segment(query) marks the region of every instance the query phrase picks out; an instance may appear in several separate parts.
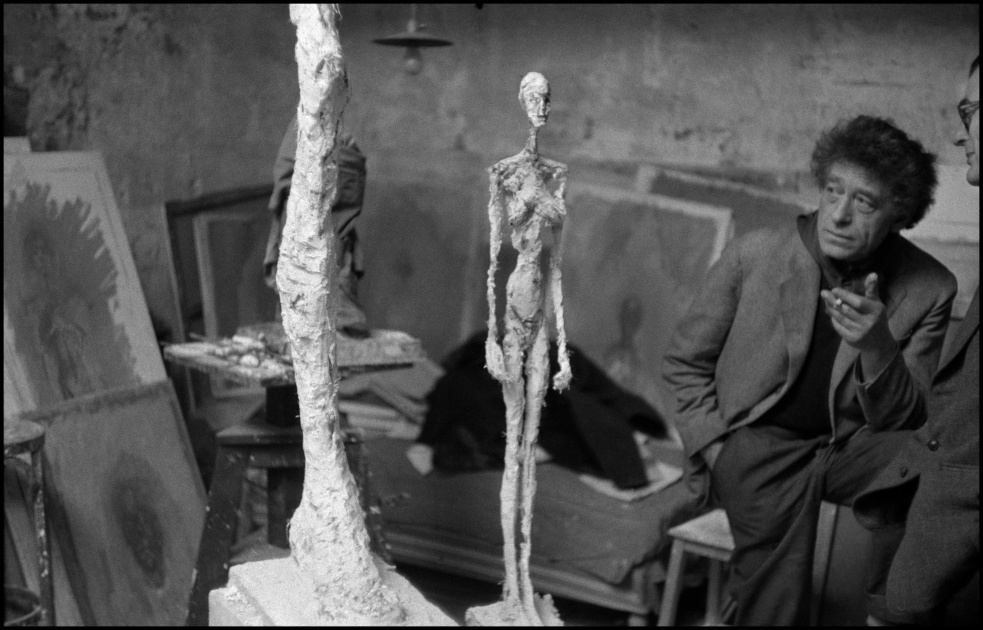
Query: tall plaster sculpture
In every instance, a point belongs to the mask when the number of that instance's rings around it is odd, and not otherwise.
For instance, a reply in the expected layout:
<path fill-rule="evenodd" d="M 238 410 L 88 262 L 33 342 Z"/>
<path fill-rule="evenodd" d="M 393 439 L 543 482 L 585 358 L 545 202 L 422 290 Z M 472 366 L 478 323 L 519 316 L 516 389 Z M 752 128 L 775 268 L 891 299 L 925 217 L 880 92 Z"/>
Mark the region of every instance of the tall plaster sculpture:
<path fill-rule="evenodd" d="M 501 515 L 504 545 L 505 579 L 502 602 L 469 610 L 466 621 L 476 625 L 562 625 L 548 595 L 542 598 L 534 594 L 529 572 L 533 502 L 536 488 L 535 465 L 536 442 L 549 375 L 547 302 L 553 305 L 559 348 L 559 371 L 553 377 L 553 388 L 560 392 L 568 387 L 571 378 L 562 307 L 560 242 L 566 213 L 564 201 L 567 166 L 538 155 L 537 134 L 546 123 L 550 109 L 549 84 L 543 75 L 532 71 L 521 80 L 519 98 L 531 123 L 527 144 L 521 152 L 490 167 L 490 264 L 487 281 L 489 312 L 486 352 L 487 370 L 502 384 L 507 424 L 505 463 L 501 493 Z M 501 347 L 497 340 L 495 277 L 502 237 L 501 224 L 503 207 L 512 230 L 511 241 L 518 254 L 517 264 L 507 283 L 504 338 Z M 554 242 L 549 255 L 549 272 L 543 277 L 543 231 L 551 230 Z M 520 524 L 521 542 L 516 546 L 516 520 Z"/>
<path fill-rule="evenodd" d="M 317 622 L 352 625 L 450 622 L 446 617 L 418 618 L 426 604 L 404 580 L 372 557 L 355 481 L 347 465 L 336 402 L 338 378 L 335 356 L 337 300 L 337 282 L 330 208 L 336 193 L 337 175 L 335 138 L 341 114 L 348 99 L 348 88 L 337 30 L 338 10 L 336 5 L 294 5 L 290 7 L 291 20 L 297 27 L 296 53 L 300 80 L 298 148 L 281 247 L 277 281 L 282 307 L 283 324 L 290 341 L 298 391 L 305 458 L 305 476 L 302 500 L 290 522 L 289 537 L 293 558 L 305 580 L 312 579 Z"/>

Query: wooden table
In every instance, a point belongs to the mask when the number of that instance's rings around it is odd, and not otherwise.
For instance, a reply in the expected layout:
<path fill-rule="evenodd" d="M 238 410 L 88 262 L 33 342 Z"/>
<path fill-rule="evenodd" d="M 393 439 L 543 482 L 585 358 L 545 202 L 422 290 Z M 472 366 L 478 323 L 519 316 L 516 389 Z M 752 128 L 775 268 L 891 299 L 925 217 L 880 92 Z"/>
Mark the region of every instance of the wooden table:
<path fill-rule="evenodd" d="M 295 381 L 288 343 L 279 324 L 269 323 L 243 327 L 235 337 L 186 343 L 164 344 L 164 357 L 169 361 L 232 380 L 240 384 L 267 387 L 286 385 L 293 385 Z M 388 330 L 373 330 L 367 338 L 355 338 L 339 333 L 336 348 L 337 369 L 341 378 L 364 372 L 408 367 L 427 358 L 418 339 L 401 332 Z M 259 365 L 246 365 L 238 358 L 246 353 L 258 357 Z"/>

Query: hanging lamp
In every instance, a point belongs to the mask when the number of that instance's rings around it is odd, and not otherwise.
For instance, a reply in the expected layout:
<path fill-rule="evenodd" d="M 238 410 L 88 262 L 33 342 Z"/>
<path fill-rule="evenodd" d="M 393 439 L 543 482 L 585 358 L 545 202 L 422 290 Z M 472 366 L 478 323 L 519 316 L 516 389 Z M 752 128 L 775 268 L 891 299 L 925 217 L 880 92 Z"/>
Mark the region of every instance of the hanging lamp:
<path fill-rule="evenodd" d="M 416 4 L 410 4 L 411 15 L 405 32 L 380 38 L 374 39 L 373 42 L 381 45 L 406 47 L 406 51 L 404 55 L 404 68 L 408 74 L 414 75 L 419 73 L 422 68 L 422 58 L 419 48 L 447 46 L 452 45 L 451 41 L 430 36 L 421 32 L 426 26 L 417 22 L 416 13 Z"/>

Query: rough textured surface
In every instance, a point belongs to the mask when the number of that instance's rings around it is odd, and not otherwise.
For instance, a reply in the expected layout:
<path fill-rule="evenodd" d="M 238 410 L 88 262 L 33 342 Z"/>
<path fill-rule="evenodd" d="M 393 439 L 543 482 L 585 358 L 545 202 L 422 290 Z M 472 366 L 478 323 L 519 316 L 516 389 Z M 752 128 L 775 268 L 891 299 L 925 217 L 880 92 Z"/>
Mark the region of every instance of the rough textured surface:
<path fill-rule="evenodd" d="M 504 601 L 468 609 L 465 614 L 465 626 L 489 626 L 493 627 L 510 626 L 562 626 L 563 624 L 561 620 L 550 595 L 540 596 L 535 594 L 533 602 L 536 616 L 531 619 L 524 610 L 513 602 Z"/>
<path fill-rule="evenodd" d="M 209 595 L 210 625 L 272 625 L 292 627 L 324 624 L 324 619 L 318 615 L 314 585 L 309 576 L 299 568 L 293 559 L 288 558 L 244 564 L 230 569 L 229 584 L 224 588 L 215 590 Z M 408 612 L 401 625 L 416 626 L 455 626 L 452 619 L 427 602 L 411 584 L 378 558 L 372 556 L 385 587 L 395 593 Z M 361 619 L 337 617 L 330 621 L 330 625 L 355 625 Z"/>
<path fill-rule="evenodd" d="M 724 164 L 781 170 L 804 170 L 815 134 L 833 120 L 867 110 L 890 116 L 938 150 L 953 133 L 952 86 L 978 49 L 978 6 L 791 5 L 587 5 L 564 7 L 503 5 L 422 7 L 419 19 L 456 42 L 451 48 L 424 51 L 423 71 L 415 78 L 401 72 L 401 55 L 356 35 L 361 25 L 377 33 L 399 29 L 407 16 L 394 7 L 354 6 L 346 14 L 346 51 L 361 64 L 351 66 L 353 84 L 361 91 L 352 106 L 360 108 L 388 97 L 404 97 L 404 107 L 373 107 L 362 120 L 358 135 L 371 145 L 378 141 L 391 146 L 393 129 L 402 129 L 401 139 L 411 144 L 509 155 L 523 134 L 513 127 L 514 114 L 509 107 L 476 107 L 475 103 L 506 103 L 515 82 L 531 66 L 546 74 L 562 99 L 543 138 L 562 160 L 584 156 L 596 160 L 643 159 L 658 162 L 711 166 Z"/>
<path fill-rule="evenodd" d="M 404 580 L 372 556 L 357 487 L 345 457 L 337 407 L 338 369 L 336 357 L 338 292 L 330 209 L 337 190 L 336 140 L 340 118 L 348 97 L 348 88 L 337 28 L 339 13 L 336 5 L 294 5 L 289 13 L 297 29 L 296 50 L 301 97 L 298 107 L 298 147 L 286 221 L 283 231 L 277 275 L 284 329 L 289 340 L 297 387 L 306 464 L 302 499 L 289 524 L 291 559 L 255 564 L 240 575 L 240 582 L 250 576 L 257 577 L 239 592 L 252 594 L 254 607 L 277 623 L 297 624 L 282 619 L 300 613 L 301 624 L 390 625 L 430 619 L 437 611 Z"/>
<path fill-rule="evenodd" d="M 537 138 L 551 111 L 549 84 L 539 72 L 527 73 L 520 84 L 519 100 L 525 109 L 530 123 L 526 147 L 518 154 L 497 163 L 489 169 L 490 264 L 487 272 L 488 330 L 486 341 L 487 369 L 502 384 L 506 413 L 506 448 L 500 498 L 505 578 L 502 602 L 474 613 L 474 621 L 483 625 L 539 625 L 559 619 L 550 605 L 545 620 L 541 618 L 530 577 L 533 502 L 536 490 L 535 457 L 540 418 L 549 379 L 548 343 L 551 336 L 546 310 L 549 305 L 554 316 L 560 369 L 553 381 L 555 390 L 567 389 L 571 376 L 564 324 L 561 273 L 561 235 L 566 212 L 563 200 L 567 181 L 567 166 L 538 155 Z M 503 214 L 512 230 L 511 241 L 519 257 L 507 285 L 503 341 L 499 344 L 495 288 Z M 544 240 L 553 236 L 548 273 L 543 272 Z M 520 527 L 520 538 L 516 537 L 516 520 Z"/>
<path fill-rule="evenodd" d="M 290 522 L 289 537 L 292 553 L 302 575 L 309 577 L 316 597 L 316 619 L 326 623 L 348 622 L 358 625 L 401 622 L 405 614 L 394 592 L 384 586 L 369 551 L 369 541 L 355 483 L 346 462 L 337 409 L 338 372 L 335 356 L 337 306 L 337 270 L 334 261 L 330 208 L 336 193 L 337 167 L 334 157 L 337 126 L 349 94 L 337 30 L 338 11 L 336 5 L 291 5 L 291 19 L 298 29 L 296 50 L 301 97 L 298 107 L 298 148 L 277 274 L 284 328 L 290 341 L 299 400 L 306 463 L 302 500 Z M 290 592 L 290 584 L 281 589 Z"/>

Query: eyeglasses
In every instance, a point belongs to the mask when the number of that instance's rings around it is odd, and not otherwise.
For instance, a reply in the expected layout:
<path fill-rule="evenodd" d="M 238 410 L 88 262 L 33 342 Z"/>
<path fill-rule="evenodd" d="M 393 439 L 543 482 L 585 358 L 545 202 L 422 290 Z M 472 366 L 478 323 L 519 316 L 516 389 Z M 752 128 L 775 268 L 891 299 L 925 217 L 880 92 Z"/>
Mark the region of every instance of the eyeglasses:
<path fill-rule="evenodd" d="M 974 114 L 979 110 L 980 104 L 980 100 L 962 103 L 957 107 L 959 115 L 965 127 L 968 131 Z"/>

